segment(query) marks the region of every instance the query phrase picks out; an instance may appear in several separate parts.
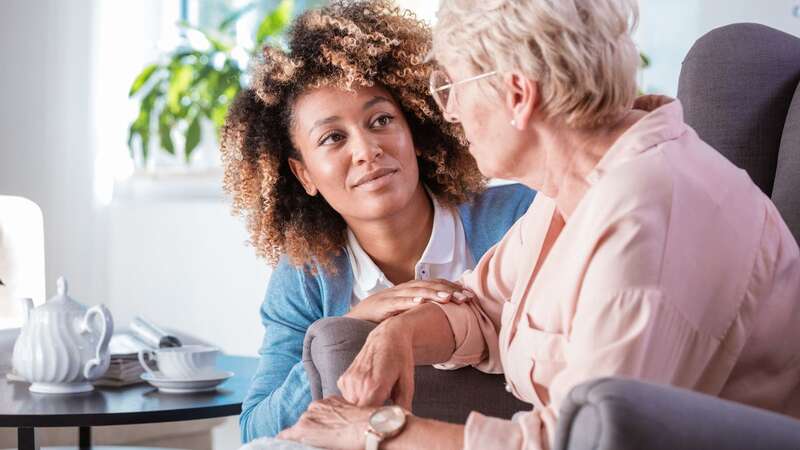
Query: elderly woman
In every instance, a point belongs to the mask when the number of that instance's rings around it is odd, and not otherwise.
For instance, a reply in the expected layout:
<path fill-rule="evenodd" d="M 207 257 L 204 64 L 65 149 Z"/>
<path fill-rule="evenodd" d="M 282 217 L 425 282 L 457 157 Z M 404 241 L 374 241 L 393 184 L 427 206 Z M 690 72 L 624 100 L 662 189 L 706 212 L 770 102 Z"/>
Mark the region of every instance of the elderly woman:
<path fill-rule="evenodd" d="M 464 145 L 460 129 L 443 120 L 427 90 L 432 66 L 424 61 L 432 45 L 428 27 L 384 1 L 336 3 L 310 11 L 297 18 L 289 37 L 289 51 L 266 47 L 264 62 L 254 68 L 251 88 L 242 92 L 229 112 L 222 139 L 226 189 L 232 194 L 235 210 L 246 217 L 255 251 L 276 265 L 260 312 L 265 328 L 260 364 L 240 416 L 242 440 L 273 435 L 294 423 L 312 400 L 301 358 L 305 331 L 318 318 L 345 315 L 377 323 L 426 301 L 461 302 L 473 294 L 445 279 L 456 279 L 476 263 L 529 207 L 534 193 L 520 184 L 484 188 L 484 180 Z"/>
<path fill-rule="evenodd" d="M 444 70 L 433 74 L 431 88 L 448 120 L 460 122 L 483 174 L 514 179 L 540 191 L 529 211 L 460 283 L 477 294 L 477 301 L 462 304 L 422 305 L 381 323 L 371 334 L 361 352 L 339 383 L 344 396 L 313 403 L 297 425 L 279 436 L 335 448 L 361 448 L 364 431 L 370 448 L 398 448 L 539 449 L 551 446 L 561 402 L 573 386 L 599 376 L 625 376 L 669 384 L 800 417 L 800 269 L 800 250 L 773 204 L 747 176 L 701 140 L 683 120 L 681 103 L 664 98 L 634 99 L 637 53 L 628 31 L 638 12 L 631 0 L 443 0 L 434 34 L 434 56 Z M 535 407 L 507 422 L 473 413 L 465 425 L 445 424 L 412 416 L 398 408 L 378 408 L 394 391 L 411 389 L 413 364 L 442 362 L 470 364 L 488 372 L 505 372 L 508 390 Z"/>

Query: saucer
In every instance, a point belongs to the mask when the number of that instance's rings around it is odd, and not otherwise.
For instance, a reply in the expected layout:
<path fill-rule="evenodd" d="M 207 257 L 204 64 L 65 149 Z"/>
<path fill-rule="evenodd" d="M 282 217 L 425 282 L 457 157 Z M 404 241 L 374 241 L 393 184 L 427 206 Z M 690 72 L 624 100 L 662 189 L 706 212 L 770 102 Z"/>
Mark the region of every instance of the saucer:
<path fill-rule="evenodd" d="M 235 374 L 229 371 L 220 371 L 215 373 L 191 378 L 180 379 L 170 378 L 158 375 L 152 375 L 148 373 L 141 374 L 141 379 L 158 388 L 160 392 L 177 394 L 205 392 L 214 391 L 218 385 Z"/>

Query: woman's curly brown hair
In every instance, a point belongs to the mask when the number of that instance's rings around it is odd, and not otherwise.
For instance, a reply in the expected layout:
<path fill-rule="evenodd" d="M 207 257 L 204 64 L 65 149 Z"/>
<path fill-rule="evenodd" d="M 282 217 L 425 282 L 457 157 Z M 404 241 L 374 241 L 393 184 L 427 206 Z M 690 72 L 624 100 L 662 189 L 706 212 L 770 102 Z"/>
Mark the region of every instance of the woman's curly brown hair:
<path fill-rule="evenodd" d="M 398 102 L 409 125 L 415 146 L 422 153 L 417 157 L 421 180 L 441 203 L 452 205 L 465 201 L 486 186 L 474 160 L 468 153 L 460 128 L 444 121 L 428 92 L 428 81 L 431 67 L 425 60 L 431 45 L 431 30 L 410 12 L 398 10 L 390 1 L 335 1 L 323 8 L 308 11 L 297 18 L 289 32 L 289 53 L 268 45 L 263 51 L 263 59 L 253 70 L 251 88 L 242 90 L 231 107 L 222 131 L 221 148 L 224 167 L 224 189 L 232 196 L 234 213 L 245 217 L 251 240 L 258 255 L 275 265 L 284 252 L 296 266 L 315 262 L 327 268 L 346 242 L 346 222 L 320 195 L 309 196 L 290 170 L 288 158 L 302 159 L 290 136 L 292 107 L 298 96 L 309 89 L 328 85 L 351 91 L 362 86 L 380 85 L 389 91 Z"/>

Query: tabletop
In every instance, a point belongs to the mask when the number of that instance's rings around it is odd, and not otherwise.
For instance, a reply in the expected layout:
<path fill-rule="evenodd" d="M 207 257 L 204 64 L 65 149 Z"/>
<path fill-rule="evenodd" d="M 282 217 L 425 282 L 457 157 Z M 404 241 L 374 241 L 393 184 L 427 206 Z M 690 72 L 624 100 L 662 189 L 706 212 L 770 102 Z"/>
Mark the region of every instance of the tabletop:
<path fill-rule="evenodd" d="M 27 383 L 7 381 L 4 377 L 0 381 L 0 427 L 79 427 L 164 422 L 222 417 L 240 414 L 243 401 L 258 364 L 258 358 L 226 355 L 219 355 L 218 366 L 221 370 L 232 371 L 235 375 L 220 385 L 216 391 L 190 394 L 172 394 L 162 393 L 148 384 L 140 384 L 119 388 L 96 387 L 93 392 L 69 395 L 38 394 L 29 392 Z"/>

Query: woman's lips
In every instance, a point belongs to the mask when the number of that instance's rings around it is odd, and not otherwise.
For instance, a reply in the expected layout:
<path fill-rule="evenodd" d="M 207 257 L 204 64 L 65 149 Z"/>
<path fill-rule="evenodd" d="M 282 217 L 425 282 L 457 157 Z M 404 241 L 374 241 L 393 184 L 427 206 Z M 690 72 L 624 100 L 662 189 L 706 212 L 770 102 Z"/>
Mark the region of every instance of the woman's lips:
<path fill-rule="evenodd" d="M 393 175 L 397 173 L 397 170 L 391 170 L 380 174 L 376 177 L 370 179 L 355 186 L 355 188 L 367 191 L 375 191 L 383 188 L 389 184 L 393 180 Z"/>

